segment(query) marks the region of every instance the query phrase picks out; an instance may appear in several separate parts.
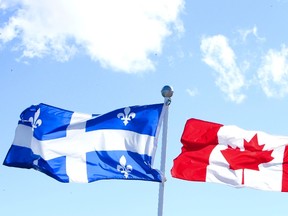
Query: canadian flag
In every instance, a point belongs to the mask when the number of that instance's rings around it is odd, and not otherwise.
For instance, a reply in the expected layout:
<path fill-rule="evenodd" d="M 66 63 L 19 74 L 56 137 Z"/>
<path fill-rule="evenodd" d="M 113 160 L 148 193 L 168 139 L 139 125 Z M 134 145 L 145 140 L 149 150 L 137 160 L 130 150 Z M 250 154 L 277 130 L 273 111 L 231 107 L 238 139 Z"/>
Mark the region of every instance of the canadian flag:
<path fill-rule="evenodd" d="M 263 132 L 257 131 L 250 131 L 244 130 L 236 126 L 225 126 L 221 124 L 195 119 L 189 119 L 186 123 L 181 139 L 183 145 L 180 155 L 174 159 L 174 163 L 171 172 L 172 176 L 176 178 L 193 181 L 210 182 L 226 184 L 236 187 L 248 187 L 263 190 L 288 192 L 288 137 L 280 136 L 273 136 Z"/>

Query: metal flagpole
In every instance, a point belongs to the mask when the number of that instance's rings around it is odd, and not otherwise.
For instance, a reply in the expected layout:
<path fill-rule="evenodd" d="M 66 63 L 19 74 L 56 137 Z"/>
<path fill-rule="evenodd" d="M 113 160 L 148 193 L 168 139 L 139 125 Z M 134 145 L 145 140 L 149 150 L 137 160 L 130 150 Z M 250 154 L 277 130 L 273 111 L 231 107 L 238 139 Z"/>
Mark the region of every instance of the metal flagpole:
<path fill-rule="evenodd" d="M 165 179 L 165 173 L 166 153 L 167 140 L 168 120 L 168 109 L 171 102 L 171 98 L 173 94 L 173 88 L 167 85 L 162 88 L 161 93 L 164 98 L 164 106 L 166 106 L 166 109 L 164 114 L 163 123 L 162 143 L 161 160 L 161 164 L 160 169 Z M 163 181 L 163 182 L 159 184 L 159 189 L 158 208 L 158 216 L 162 216 L 163 215 L 163 211 L 164 191 L 164 183 L 166 180 Z"/>

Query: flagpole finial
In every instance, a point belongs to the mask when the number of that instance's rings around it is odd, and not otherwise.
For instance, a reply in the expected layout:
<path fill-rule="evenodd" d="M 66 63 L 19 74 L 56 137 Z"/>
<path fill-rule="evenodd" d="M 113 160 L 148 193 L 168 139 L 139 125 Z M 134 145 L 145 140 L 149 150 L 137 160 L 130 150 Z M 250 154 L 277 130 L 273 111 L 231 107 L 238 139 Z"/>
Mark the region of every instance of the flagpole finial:
<path fill-rule="evenodd" d="M 162 88 L 161 93 L 163 97 L 168 97 L 170 97 L 168 98 L 172 97 L 174 92 L 172 87 L 168 85 L 166 85 Z"/>
<path fill-rule="evenodd" d="M 165 103 L 166 105 L 170 105 L 171 101 L 171 97 L 172 97 L 174 92 L 172 87 L 168 85 L 166 85 L 162 88 L 161 93 L 162 95 L 165 99 Z"/>

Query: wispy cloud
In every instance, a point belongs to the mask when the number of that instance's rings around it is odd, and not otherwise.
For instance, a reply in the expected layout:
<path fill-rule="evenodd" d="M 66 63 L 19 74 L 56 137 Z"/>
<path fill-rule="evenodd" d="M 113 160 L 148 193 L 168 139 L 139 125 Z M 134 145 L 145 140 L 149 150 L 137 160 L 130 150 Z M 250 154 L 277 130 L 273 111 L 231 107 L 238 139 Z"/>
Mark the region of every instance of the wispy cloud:
<path fill-rule="evenodd" d="M 215 35 L 217 36 L 205 37 L 201 40 L 201 49 L 203 56 L 202 60 L 217 72 L 216 85 L 227 95 L 230 100 L 237 103 L 241 103 L 244 99 L 245 95 L 241 93 L 241 89 L 243 88 L 245 83 L 244 81 L 244 77 L 236 63 L 236 58 L 234 52 L 229 45 L 228 40 L 225 36 L 221 35 Z"/>
<path fill-rule="evenodd" d="M 193 97 L 197 95 L 198 93 L 198 89 L 196 88 L 193 89 L 187 88 L 186 91 L 191 97 Z"/>
<path fill-rule="evenodd" d="M 4 2 L 4 0 L 0 0 L 0 9 L 6 9 L 7 7 L 7 2 Z"/>
<path fill-rule="evenodd" d="M 241 92 L 244 87 L 248 88 L 254 85 L 260 85 L 264 93 L 268 97 L 281 98 L 288 95 L 288 49 L 287 45 L 283 44 L 280 49 L 269 49 L 266 53 L 260 52 L 254 53 L 255 56 L 249 52 L 249 47 L 245 50 L 244 59 L 241 64 L 241 70 L 239 66 L 239 60 L 237 60 L 235 52 L 230 46 L 226 37 L 222 35 L 214 35 L 216 36 L 204 37 L 202 40 L 201 45 L 201 49 L 203 56 L 203 61 L 213 69 L 217 74 L 216 84 L 228 97 L 232 101 L 238 103 L 242 102 L 245 97 Z M 258 41 L 265 42 L 265 38 L 258 36 L 256 27 L 255 28 L 238 31 L 244 43 L 250 34 Z M 241 49 L 237 49 L 237 54 L 243 56 Z M 247 73 L 248 69 L 250 69 L 252 64 L 254 69 L 254 70 Z"/>
<path fill-rule="evenodd" d="M 238 31 L 240 34 L 242 41 L 246 42 L 244 41 L 246 41 L 248 36 L 251 35 L 255 37 L 258 41 L 264 42 L 266 39 L 264 37 L 260 37 L 258 34 L 258 30 L 257 26 L 252 27 L 254 28 L 246 29 L 239 29 Z"/>
<path fill-rule="evenodd" d="M 16 2 L 17 9 L 10 16 L 7 22 L 0 26 L 0 42 L 5 43 L 13 41 L 16 43 L 15 48 L 22 53 L 22 57 L 27 58 L 41 57 L 51 56 L 60 61 L 66 61 L 70 59 L 78 52 L 83 51 L 92 59 L 99 62 L 104 67 L 108 67 L 113 69 L 130 73 L 154 69 L 154 64 L 149 57 L 149 54 L 161 53 L 164 39 L 175 32 L 184 31 L 179 15 L 184 6 L 184 0 L 170 0 L 172 1 L 160 0 L 156 1 L 150 0 L 124 0 L 120 1 L 114 0 L 97 1 L 93 0 L 85 0 L 81 1 L 73 0 L 60 0 L 51 2 L 50 0 L 32 0 L 28 1 L 24 0 L 11 0 L 0 0 L 0 10 L 9 10 L 9 7 L 15 7 Z"/>
<path fill-rule="evenodd" d="M 6 7 L 4 3 L 0 0 L 0 9 L 5 9 Z"/>
<path fill-rule="evenodd" d="M 267 53 L 263 58 L 262 64 L 257 73 L 259 81 L 263 90 L 268 97 L 283 97 L 288 94 L 288 47 L 284 46 L 283 44 L 281 50 L 277 51 L 277 50 L 270 49 Z"/>

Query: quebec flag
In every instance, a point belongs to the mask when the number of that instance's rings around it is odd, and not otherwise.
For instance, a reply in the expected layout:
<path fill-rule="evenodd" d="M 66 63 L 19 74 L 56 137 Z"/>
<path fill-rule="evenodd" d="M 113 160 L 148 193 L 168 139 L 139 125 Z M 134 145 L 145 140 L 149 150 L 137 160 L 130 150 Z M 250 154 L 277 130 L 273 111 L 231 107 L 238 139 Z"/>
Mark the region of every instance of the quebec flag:
<path fill-rule="evenodd" d="M 83 114 L 62 109 L 41 103 L 38 105 L 33 105 L 22 112 L 17 126 L 13 143 L 8 152 L 3 164 L 7 166 L 38 170 L 59 181 L 67 183 L 72 182 L 85 183 L 105 179 L 116 179 L 139 180 L 162 182 L 165 177 L 157 170 L 152 168 L 153 161 L 156 151 L 158 135 L 166 107 L 163 103 L 143 106 L 134 106 L 118 109 L 102 115 L 91 115 Z"/>

